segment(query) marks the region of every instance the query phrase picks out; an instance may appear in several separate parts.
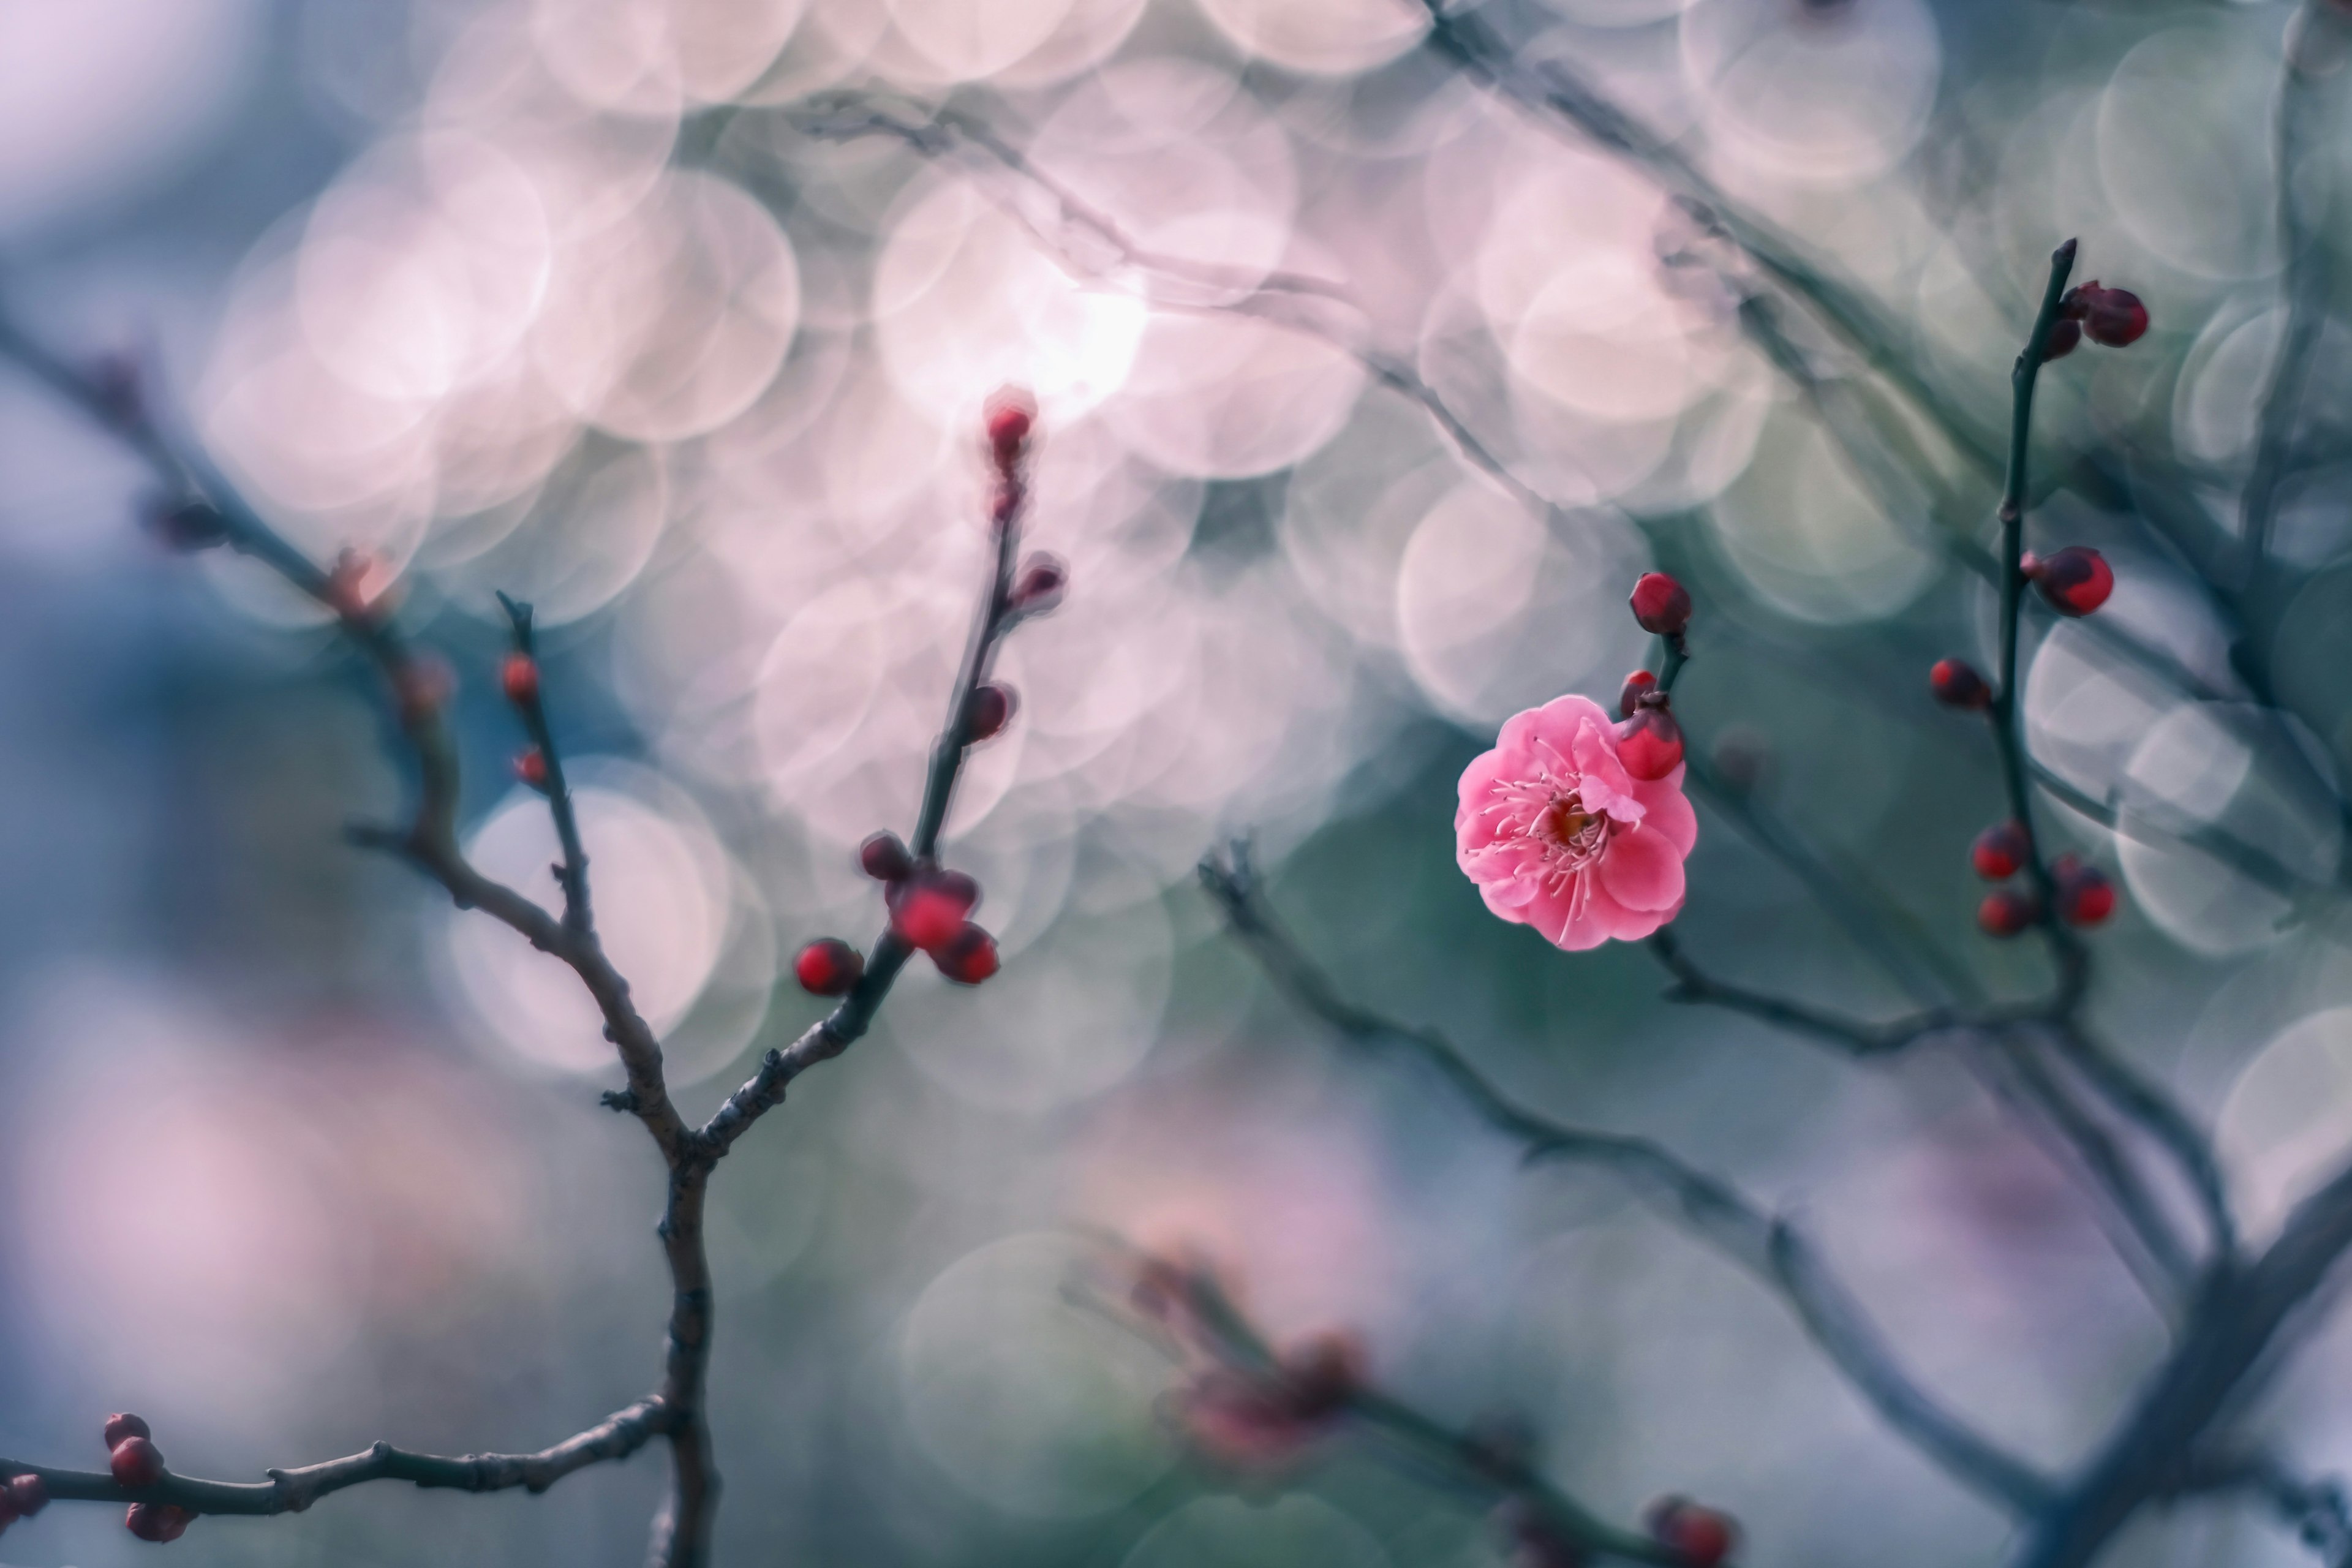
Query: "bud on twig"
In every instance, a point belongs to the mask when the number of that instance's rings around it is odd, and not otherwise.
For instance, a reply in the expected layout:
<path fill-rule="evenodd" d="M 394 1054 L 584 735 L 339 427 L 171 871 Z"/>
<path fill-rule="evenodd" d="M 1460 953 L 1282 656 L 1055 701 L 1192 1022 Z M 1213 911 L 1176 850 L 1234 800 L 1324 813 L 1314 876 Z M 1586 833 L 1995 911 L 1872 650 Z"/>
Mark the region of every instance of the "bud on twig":
<path fill-rule="evenodd" d="M 1989 880 L 1999 881 L 2015 875 L 2023 866 L 2031 852 L 2031 847 L 2021 825 L 2014 821 L 2007 821 L 1987 828 L 1975 840 L 1971 849 L 1972 865 L 1979 875 Z"/>
<path fill-rule="evenodd" d="M 1653 1537 L 1676 1552 L 1690 1568 L 1715 1568 L 1728 1556 L 1737 1541 L 1738 1528 L 1728 1516 L 1678 1497 L 1667 1497 L 1654 1503 L 1645 1515 L 1645 1522 Z"/>
<path fill-rule="evenodd" d="M 1679 636 L 1686 629 L 1692 611 L 1692 601 L 1686 589 L 1675 577 L 1664 573 L 1654 572 L 1643 574 L 1637 581 L 1629 600 L 1636 622 L 1652 634 L 1668 637 Z"/>
<path fill-rule="evenodd" d="M 545 755 L 538 747 L 532 747 L 519 754 L 513 762 L 512 768 L 514 774 L 519 781 L 534 789 L 543 791 L 548 787 L 549 773 Z"/>
<path fill-rule="evenodd" d="M 1011 609 L 1025 616 L 1046 613 L 1058 605 L 1066 588 L 1067 572 L 1064 563 L 1049 553 L 1038 552 L 1031 554 L 1022 566 L 1012 591 Z"/>
<path fill-rule="evenodd" d="M 134 1414 L 118 1413 L 109 1416 L 104 1426 L 102 1434 L 106 1446 L 110 1449 L 129 1436 L 152 1437 L 152 1430 L 144 1419 Z"/>
<path fill-rule="evenodd" d="M 507 700 L 518 707 L 526 706 L 536 701 L 540 694 L 540 671 L 536 661 L 530 655 L 518 651 L 506 656 L 501 670 L 501 686 Z"/>
<path fill-rule="evenodd" d="M 864 972 L 864 959 L 847 942 L 836 938 L 825 937 L 810 942 L 800 950 L 794 960 L 794 973 L 802 987 L 813 994 L 827 997 L 844 995 L 855 987 Z"/>
<path fill-rule="evenodd" d="M 1643 697 L 1657 686 L 1657 678 L 1654 673 L 1643 669 L 1634 671 L 1628 675 L 1621 690 L 1619 707 L 1621 718 L 1629 719 L 1633 717 Z"/>
<path fill-rule="evenodd" d="M 992 739 L 1004 730 L 1017 704 L 1017 699 L 1012 689 L 999 684 L 986 684 L 974 689 L 965 714 L 967 742 L 977 742 Z"/>
<path fill-rule="evenodd" d="M 1618 758 L 1629 774 L 1638 781 L 1654 782 L 1666 778 L 1684 763 L 1685 743 L 1677 722 L 1664 705 L 1645 705 L 1618 729 Z"/>
<path fill-rule="evenodd" d="M 2069 546 L 2044 559 L 2027 554 L 2021 561 L 2021 572 L 2034 583 L 2044 600 L 2058 613 L 2074 618 L 2089 615 L 2103 605 L 2111 595 L 2115 581 L 2112 569 L 2096 550 L 2084 546 Z"/>
<path fill-rule="evenodd" d="M 2056 908 L 2060 917 L 2069 924 L 2080 927 L 2098 926 L 2113 915 L 2118 899 L 2113 885 L 2103 872 L 2072 854 L 2061 855 L 2052 865 L 2052 876 L 2056 887 Z"/>
<path fill-rule="evenodd" d="M 967 921 L 947 942 L 933 952 L 934 963 L 949 980 L 967 985 L 978 985 L 998 973 L 1000 959 L 994 938 L 981 927 Z"/>
<path fill-rule="evenodd" d="M 868 877 L 887 883 L 903 880 L 914 871 L 915 863 L 905 844 L 892 832 L 884 829 L 870 836 L 860 845 L 859 858 L 861 868 Z"/>
<path fill-rule="evenodd" d="M 2030 927 L 2038 917 L 2039 902 L 2031 895 L 2021 890 L 2004 889 L 1989 893 L 1979 906 L 1978 923 L 1988 934 L 2003 939 L 2016 936 Z"/>
<path fill-rule="evenodd" d="M 1982 710 L 1990 707 L 1992 698 L 1991 689 L 1979 673 L 1965 660 L 1947 658 L 1935 663 L 1930 671 L 1931 689 L 1937 701 L 1947 706 L 1963 710 Z"/>
<path fill-rule="evenodd" d="M 141 1436 L 128 1436 L 113 1447 L 110 1456 L 110 1471 L 117 1483 L 126 1488 L 137 1489 L 153 1486 L 162 1479 L 164 1469 L 163 1457 L 150 1437 Z"/>
<path fill-rule="evenodd" d="M 6 1505 L 19 1517 L 29 1518 L 38 1514 L 47 1506 L 49 1497 L 45 1484 L 38 1476 L 27 1474 L 15 1477 L 9 1480 L 5 1488 Z"/>
<path fill-rule="evenodd" d="M 971 877 L 959 872 L 933 869 L 892 885 L 887 900 L 892 929 L 907 944 L 936 956 L 962 932 L 967 918 L 980 900 L 980 888 Z"/>
<path fill-rule="evenodd" d="M 138 1539 L 154 1543 L 169 1543 L 182 1536 L 195 1515 L 186 1509 L 169 1504 L 138 1503 L 130 1506 L 125 1518 L 126 1528 Z"/>

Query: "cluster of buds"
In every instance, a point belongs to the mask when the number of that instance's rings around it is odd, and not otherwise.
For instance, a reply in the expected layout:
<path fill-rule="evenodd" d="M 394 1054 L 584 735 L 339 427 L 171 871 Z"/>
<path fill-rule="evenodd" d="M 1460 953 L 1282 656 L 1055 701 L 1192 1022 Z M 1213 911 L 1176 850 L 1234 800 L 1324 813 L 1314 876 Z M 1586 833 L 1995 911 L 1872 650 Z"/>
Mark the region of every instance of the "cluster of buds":
<path fill-rule="evenodd" d="M 0 1533 L 19 1519 L 33 1517 L 47 1506 L 49 1499 L 46 1486 L 39 1477 L 28 1473 L 12 1476 L 0 1485 Z"/>
<path fill-rule="evenodd" d="M 1688 1568 L 1715 1568 L 1728 1557 L 1738 1542 L 1738 1525 L 1729 1516 L 1675 1495 L 1657 1500 L 1645 1512 L 1644 1522 L 1652 1537 L 1675 1552 Z"/>
<path fill-rule="evenodd" d="M 2113 914 L 2117 899 L 2113 885 L 2102 872 L 2071 853 L 2059 856 L 2050 866 L 2059 917 L 2070 924 L 2086 928 L 2102 923 Z M 2005 881 L 2028 868 L 2034 849 L 2024 826 L 2014 820 L 1993 825 L 1979 836 L 1971 848 L 1971 863 L 1979 876 L 1995 882 Z M 2029 889 L 2006 886 L 1990 891 L 1979 906 L 1979 924 L 1988 934 L 2006 938 L 2021 933 L 2041 918 L 2040 900 Z"/>
<path fill-rule="evenodd" d="M 982 895 L 972 877 L 917 859 L 897 835 L 883 830 L 871 836 L 860 846 L 860 865 L 867 875 L 883 883 L 892 932 L 912 948 L 927 952 L 945 977 L 962 984 L 980 984 L 998 972 L 999 957 L 993 936 L 969 919 Z M 864 959 L 854 947 L 837 938 L 826 937 L 809 942 L 794 959 L 795 976 L 805 990 L 821 996 L 846 995 L 864 975 Z"/>
<path fill-rule="evenodd" d="M 1644 668 L 1629 674 L 1619 697 L 1618 757 L 1629 774 L 1636 780 L 1657 781 L 1666 777 L 1684 763 L 1685 742 L 1671 710 L 1671 695 L 1655 675 Z M 1666 639 L 1675 657 L 1680 658 L 1692 610 L 1690 593 L 1668 574 L 1653 572 L 1639 577 L 1628 600 L 1635 619 L 1643 629 Z"/>
<path fill-rule="evenodd" d="M 2121 348 L 2137 342 L 2149 327 L 2149 315 L 2143 302 L 2129 290 L 2105 288 L 2095 279 L 2069 289 L 2061 300 L 2058 320 L 2054 322 L 2047 342 L 2045 360 L 2057 360 L 2073 352 L 2084 337 L 2103 346 Z"/>
<path fill-rule="evenodd" d="M 110 1472 L 118 1485 L 129 1490 L 143 1490 L 159 1485 L 166 1475 L 163 1455 L 152 1440 L 149 1425 L 137 1415 L 123 1413 L 110 1415 L 103 1428 L 103 1438 L 110 1451 Z M 178 1540 L 196 1516 L 192 1510 L 169 1503 L 141 1502 L 131 1505 L 125 1518 L 126 1528 L 139 1540 L 160 1543 Z"/>

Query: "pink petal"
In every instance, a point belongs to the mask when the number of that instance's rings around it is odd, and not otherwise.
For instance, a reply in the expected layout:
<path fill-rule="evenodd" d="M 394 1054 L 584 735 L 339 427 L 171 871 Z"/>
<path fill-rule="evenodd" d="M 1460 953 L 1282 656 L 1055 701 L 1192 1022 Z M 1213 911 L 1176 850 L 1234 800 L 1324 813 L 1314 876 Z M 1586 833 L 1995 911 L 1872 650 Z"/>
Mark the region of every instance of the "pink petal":
<path fill-rule="evenodd" d="M 1643 827 L 1660 832 L 1679 851 L 1686 856 L 1695 846 L 1697 831 L 1696 814 L 1682 788 L 1685 770 L 1679 767 L 1660 780 L 1648 782 L 1635 781 L 1633 793 L 1644 807 Z"/>
<path fill-rule="evenodd" d="M 1576 738 L 1586 721 L 1607 726 L 1610 721 L 1598 705 L 1581 695 L 1569 693 L 1538 708 L 1517 713 L 1501 727 L 1496 749 L 1516 754 L 1536 753 L 1540 742 L 1562 757 L 1574 759 Z"/>
<path fill-rule="evenodd" d="M 1684 853 L 1664 834 L 1643 828 L 1620 835 L 1612 841 L 1599 865 L 1599 880 L 1615 901 L 1631 910 L 1653 911 L 1664 910 L 1679 903 L 1685 893 Z"/>
<path fill-rule="evenodd" d="M 1526 907 L 1540 890 L 1540 885 L 1530 879 L 1510 882 L 1478 884 L 1478 889 L 1490 912 L 1511 923 L 1532 923 Z"/>
<path fill-rule="evenodd" d="M 1576 739 L 1575 762 L 1583 778 L 1579 792 L 1587 810 L 1601 812 L 1621 822 L 1637 822 L 1645 815 L 1633 780 L 1619 758 L 1614 726 L 1601 718 L 1580 731 Z"/>

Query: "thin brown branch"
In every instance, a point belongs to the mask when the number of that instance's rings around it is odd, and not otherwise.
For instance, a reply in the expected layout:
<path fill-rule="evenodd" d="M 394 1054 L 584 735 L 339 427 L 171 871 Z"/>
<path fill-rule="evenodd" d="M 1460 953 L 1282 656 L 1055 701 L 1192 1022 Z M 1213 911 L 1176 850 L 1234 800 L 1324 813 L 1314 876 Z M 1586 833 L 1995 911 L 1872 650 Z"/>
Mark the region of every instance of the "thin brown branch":
<path fill-rule="evenodd" d="M 1203 860 L 1202 884 L 1233 930 L 1290 1003 L 1359 1045 L 1401 1047 L 1447 1079 L 1479 1119 L 1525 1146 L 1528 1160 L 1568 1160 L 1610 1169 L 1642 1196 L 1778 1292 L 1830 1361 L 1896 1432 L 1966 1485 L 2021 1514 L 2031 1514 L 2049 1498 L 2050 1485 L 2031 1466 L 1979 1434 L 1941 1405 L 1905 1372 L 1864 1311 L 1795 1226 L 1648 1140 L 1576 1128 L 1528 1110 L 1494 1085 L 1438 1030 L 1402 1024 L 1348 1002 L 1281 928 L 1263 898 L 1243 845 L 1226 858 Z"/>

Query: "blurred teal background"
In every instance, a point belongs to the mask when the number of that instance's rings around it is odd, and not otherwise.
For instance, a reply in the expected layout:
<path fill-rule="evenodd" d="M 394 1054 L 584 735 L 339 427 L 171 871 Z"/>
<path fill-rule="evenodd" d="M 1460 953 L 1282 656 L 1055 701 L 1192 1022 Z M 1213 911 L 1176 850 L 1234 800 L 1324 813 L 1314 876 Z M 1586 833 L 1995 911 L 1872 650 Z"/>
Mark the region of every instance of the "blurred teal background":
<path fill-rule="evenodd" d="M 1654 1135 L 1801 1216 L 1908 1360 L 1956 1407 L 2052 1465 L 2077 1457 L 2165 1341 L 2087 1209 L 1955 1053 L 1859 1068 L 1741 1016 L 1668 1005 L 1645 952 L 1559 952 L 1493 919 L 1452 862 L 1453 782 L 1502 719 L 1567 689 L 1609 701 L 1648 643 L 1622 607 L 1653 564 L 1691 584 L 1699 607 L 1677 712 L 1757 782 L 1732 795 L 1863 888 L 1864 922 L 1951 980 L 2022 996 L 2044 982 L 2031 946 L 1977 932 L 1970 838 L 2002 813 L 1976 727 L 1928 700 L 1936 657 L 1990 663 L 1991 595 L 1949 558 L 1989 533 L 1993 492 L 1939 457 L 1893 473 L 1856 464 L 1742 334 L 1749 283 L 1637 170 L 1486 98 L 1422 46 L 1402 0 L 0 0 L 0 307 L 51 346 L 123 357 L 270 521 L 323 559 L 346 545 L 402 573 L 404 618 L 457 672 L 470 844 L 490 870 L 551 899 L 538 801 L 511 785 L 494 589 L 539 605 L 599 907 L 675 1083 L 705 1115 L 770 1037 L 818 1016 L 775 979 L 803 940 L 866 942 L 880 903 L 851 848 L 876 826 L 907 827 L 981 563 L 981 400 L 1000 384 L 1034 387 L 1044 413 L 1034 542 L 1069 560 L 1066 607 L 1018 637 L 1003 671 L 1023 697 L 1013 729 L 976 758 L 950 827 L 1006 968 L 978 993 L 911 973 L 867 1043 L 796 1087 L 714 1190 L 713 1419 L 727 1489 L 721 1560 L 731 1563 L 1475 1568 L 1499 1562 L 1479 1500 L 1336 1443 L 1292 1478 L 1241 1489 L 1186 1460 L 1155 1409 L 1173 1369 L 1065 1298 L 1089 1230 L 1215 1257 L 1281 1336 L 1348 1326 L 1377 1376 L 1454 1421 L 1524 1416 L 1579 1496 L 1627 1519 L 1683 1490 L 1740 1518 L 1756 1568 L 1997 1560 L 2006 1522 L 1890 1439 L 1771 1299 L 1601 1176 L 1522 1170 L 1439 1082 L 1350 1053 L 1277 999 L 1220 931 L 1192 867 L 1253 832 L 1276 901 L 1314 956 L 1360 1001 L 1444 1026 L 1496 1078 L 1579 1121 Z M 99 1463 L 106 1411 L 146 1414 L 176 1467 L 225 1479 L 383 1439 L 446 1452 L 535 1448 L 600 1417 L 647 1385 L 667 1290 L 652 1240 L 659 1162 L 637 1128 L 596 1108 L 618 1079 L 571 977 L 401 868 L 342 846 L 345 821 L 396 809 L 398 773 L 365 676 L 310 615 L 238 560 L 167 556 L 139 527 L 138 469 L 26 379 L 0 373 L 0 1453 Z M 1536 57 L 1573 61 L 1738 197 L 1860 281 L 1975 418 L 2003 418 L 2007 367 L 2053 245 L 2083 237 L 2083 275 L 2136 289 L 2157 328 L 2128 353 L 2082 350 L 2044 378 L 2043 429 L 2226 533 L 2279 331 L 2270 113 L 2294 6 L 2063 0 L 1545 0 L 1495 11 Z M 2352 1138 L 2342 814 L 2328 793 L 2350 746 L 2347 359 L 2331 317 L 2280 525 L 2293 582 L 2275 612 L 2291 743 L 2249 724 L 2224 636 L 2179 554 L 2124 512 L 2062 495 L 2035 514 L 2035 547 L 2089 542 L 2120 584 L 2107 615 L 2206 683 L 2168 689 L 2073 625 L 2031 626 L 2030 733 L 2039 760 L 2130 828 L 2053 808 L 2055 832 L 2124 889 L 2124 913 L 2095 939 L 2095 1018 L 2218 1128 L 2258 1236 Z M 203 1521 L 173 1550 L 191 1565 L 618 1564 L 638 1561 L 661 1461 L 589 1470 L 541 1499 L 363 1489 L 295 1520 Z M 1685 946 L 1714 973 L 1880 1017 L 1903 992 L 1722 810 L 1703 806 Z M 1173 309 L 1038 188 L 968 147 L 928 162 L 901 141 L 834 142 L 794 117 L 844 91 L 954 105 L 1135 244 L 1222 270 Z M 1341 338 L 1416 367 L 1549 515 L 1482 478 L 1426 416 L 1331 342 L 1234 311 L 1278 269 L 1342 284 Z M 2327 1332 L 2267 1398 L 2265 1426 L 2316 1469 L 2352 1464 L 2352 1337 Z M 2291 1541 L 2222 1510 L 2147 1521 L 2118 1561 L 2263 1565 L 2299 1561 Z M 149 1551 L 100 1510 L 58 1507 L 0 1542 L 19 1568 L 131 1562 Z M 1867 378 L 1830 341 L 1797 331 L 1832 412 Z M 2257 877 L 2176 837 L 2252 847 Z M 2339 133 L 2297 174 L 2339 180 Z"/>

